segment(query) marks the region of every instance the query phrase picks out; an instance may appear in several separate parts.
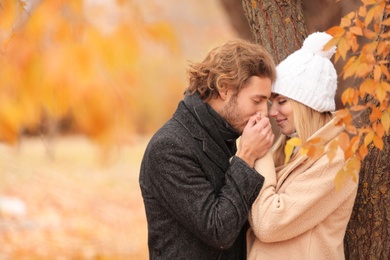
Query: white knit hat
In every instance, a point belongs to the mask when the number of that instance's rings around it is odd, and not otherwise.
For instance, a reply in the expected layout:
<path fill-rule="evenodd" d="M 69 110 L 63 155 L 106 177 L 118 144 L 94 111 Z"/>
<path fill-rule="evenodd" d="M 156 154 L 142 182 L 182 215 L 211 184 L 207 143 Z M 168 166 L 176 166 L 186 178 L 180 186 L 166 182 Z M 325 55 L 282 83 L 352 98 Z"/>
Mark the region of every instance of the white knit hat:
<path fill-rule="evenodd" d="M 272 92 L 282 95 L 304 104 L 319 112 L 331 111 L 335 111 L 335 95 L 337 87 L 337 74 L 333 64 L 330 59 L 336 50 L 335 46 L 325 52 L 322 47 L 333 38 L 325 32 L 315 32 L 308 36 L 304 42 L 302 48 L 291 54 L 277 66 L 277 78 L 272 88 Z"/>

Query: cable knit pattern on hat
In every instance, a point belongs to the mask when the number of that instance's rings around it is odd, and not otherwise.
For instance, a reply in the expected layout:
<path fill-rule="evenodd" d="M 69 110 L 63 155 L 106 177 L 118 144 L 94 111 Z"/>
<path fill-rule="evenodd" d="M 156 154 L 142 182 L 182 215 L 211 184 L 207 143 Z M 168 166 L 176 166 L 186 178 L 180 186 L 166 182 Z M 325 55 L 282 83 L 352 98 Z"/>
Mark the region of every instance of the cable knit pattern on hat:
<path fill-rule="evenodd" d="M 336 46 L 326 51 L 323 50 L 324 45 L 332 39 L 332 36 L 323 32 L 315 32 L 308 36 L 304 42 L 302 48 L 296 51 L 290 55 L 277 66 L 277 78 L 273 86 L 273 92 L 287 97 L 304 104 L 320 112 L 331 111 L 335 111 L 335 96 L 337 88 L 337 73 L 330 59 L 336 51 Z"/>

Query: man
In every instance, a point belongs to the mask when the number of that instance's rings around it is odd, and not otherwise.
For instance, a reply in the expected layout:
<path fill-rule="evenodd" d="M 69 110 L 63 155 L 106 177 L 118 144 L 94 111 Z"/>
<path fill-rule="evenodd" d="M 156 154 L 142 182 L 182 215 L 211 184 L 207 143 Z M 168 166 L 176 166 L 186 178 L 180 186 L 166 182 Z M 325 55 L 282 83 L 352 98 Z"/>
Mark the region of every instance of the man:
<path fill-rule="evenodd" d="M 246 255 L 245 235 L 247 230 L 248 211 L 262 187 L 264 178 L 253 169 L 255 160 L 263 157 L 271 147 L 274 137 L 267 115 L 267 102 L 271 94 L 271 86 L 276 77 L 275 66 L 271 57 L 260 46 L 241 40 L 233 40 L 209 52 L 203 62 L 190 64 L 188 72 L 189 86 L 173 117 L 152 137 L 143 157 L 139 179 L 148 223 L 149 259 L 245 259 Z M 241 135 L 238 151 L 236 147 L 236 139 Z"/>

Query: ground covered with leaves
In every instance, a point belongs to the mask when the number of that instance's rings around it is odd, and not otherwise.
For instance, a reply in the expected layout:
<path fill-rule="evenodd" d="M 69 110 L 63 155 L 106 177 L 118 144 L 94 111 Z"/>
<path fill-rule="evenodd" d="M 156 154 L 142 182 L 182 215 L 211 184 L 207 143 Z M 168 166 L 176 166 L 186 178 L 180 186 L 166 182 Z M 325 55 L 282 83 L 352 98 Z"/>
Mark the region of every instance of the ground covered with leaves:
<path fill-rule="evenodd" d="M 129 144 L 106 153 L 85 139 L 75 137 L 56 139 L 50 142 L 38 138 L 22 140 L 18 147 L 0 146 L 0 259 L 148 259 L 146 221 L 142 199 L 138 184 L 139 166 L 146 142 L 146 138 L 136 138 Z"/>

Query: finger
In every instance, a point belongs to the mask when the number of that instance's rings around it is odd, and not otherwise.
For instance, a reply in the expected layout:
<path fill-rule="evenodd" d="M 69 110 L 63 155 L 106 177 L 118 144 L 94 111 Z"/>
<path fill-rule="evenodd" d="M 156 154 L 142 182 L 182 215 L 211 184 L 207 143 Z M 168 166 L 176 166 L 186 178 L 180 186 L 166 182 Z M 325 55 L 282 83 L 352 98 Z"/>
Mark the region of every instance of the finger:
<path fill-rule="evenodd" d="M 253 126 L 257 124 L 257 121 L 256 118 L 257 120 L 256 116 L 251 116 L 253 117 L 250 117 L 248 121 L 247 126 Z"/>
<path fill-rule="evenodd" d="M 266 117 L 264 117 L 260 119 L 257 123 L 258 127 L 261 128 L 265 128 L 269 123 L 270 125 L 269 121 L 270 120 Z"/>

